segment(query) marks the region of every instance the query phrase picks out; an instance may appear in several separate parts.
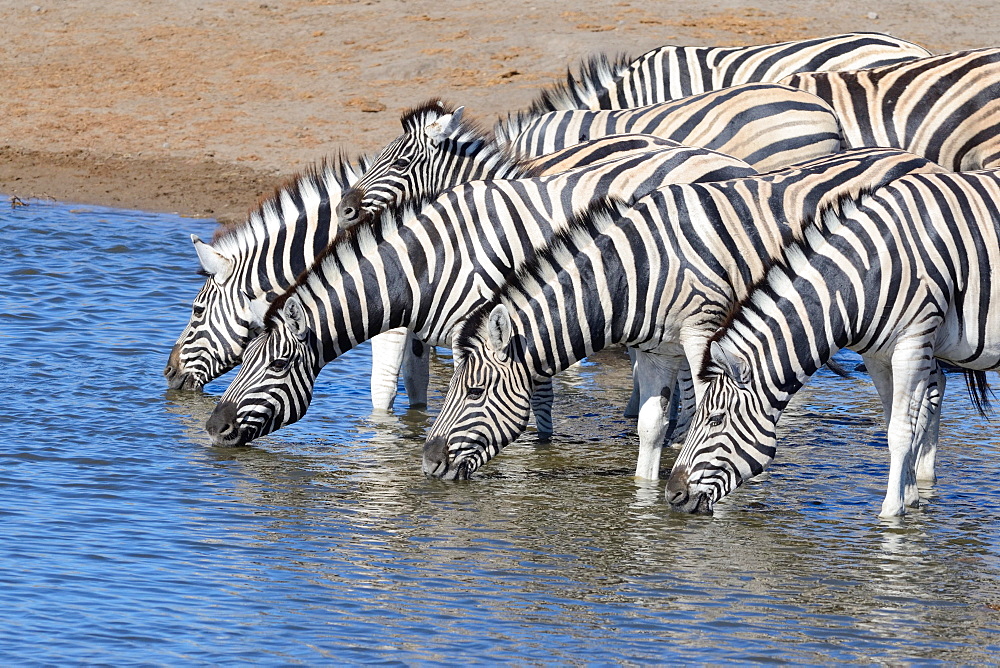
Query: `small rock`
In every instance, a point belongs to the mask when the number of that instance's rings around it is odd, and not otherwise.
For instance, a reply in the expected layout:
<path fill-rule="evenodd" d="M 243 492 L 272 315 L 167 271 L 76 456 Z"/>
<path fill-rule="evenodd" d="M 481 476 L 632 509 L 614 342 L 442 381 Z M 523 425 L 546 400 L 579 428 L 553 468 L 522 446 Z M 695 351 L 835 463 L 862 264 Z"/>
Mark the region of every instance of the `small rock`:
<path fill-rule="evenodd" d="M 877 20 L 879 17 L 878 13 L 874 12 L 871 12 L 867 13 L 867 18 L 871 20 Z"/>

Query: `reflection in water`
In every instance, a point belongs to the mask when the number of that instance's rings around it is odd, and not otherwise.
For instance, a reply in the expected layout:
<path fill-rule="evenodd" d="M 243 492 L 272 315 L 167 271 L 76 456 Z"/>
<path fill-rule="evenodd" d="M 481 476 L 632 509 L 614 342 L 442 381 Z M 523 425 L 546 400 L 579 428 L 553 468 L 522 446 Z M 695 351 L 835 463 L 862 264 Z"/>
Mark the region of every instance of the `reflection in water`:
<path fill-rule="evenodd" d="M 34 204 L 0 219 L 0 376 L 8 421 L 0 454 L 0 512 L 6 537 L 0 548 L 0 654 L 10 663 L 140 663 L 453 661 L 455 656 L 519 663 L 911 662 L 932 659 L 966 664 L 994 662 L 1000 625 L 1000 491 L 997 482 L 997 439 L 953 382 L 946 404 L 938 484 L 924 492 L 925 506 L 893 524 L 876 518 L 888 464 L 880 405 L 865 375 L 846 380 L 822 373 L 801 391 L 782 422 L 778 456 L 772 468 L 720 503 L 714 517 L 674 516 L 663 501 L 663 486 L 631 477 L 638 441 L 621 411 L 630 390 L 627 359 L 617 350 L 603 352 L 557 379 L 556 438 L 543 444 L 530 432 L 468 482 L 443 482 L 420 474 L 422 437 L 443 397 L 452 362 L 443 349 L 432 363 L 431 410 L 369 416 L 366 346 L 324 368 L 307 418 L 244 449 L 213 448 L 202 427 L 231 375 L 207 386 L 207 394 L 166 391 L 159 371 L 199 284 L 187 234 L 211 235 L 207 224 L 178 218 Z"/>

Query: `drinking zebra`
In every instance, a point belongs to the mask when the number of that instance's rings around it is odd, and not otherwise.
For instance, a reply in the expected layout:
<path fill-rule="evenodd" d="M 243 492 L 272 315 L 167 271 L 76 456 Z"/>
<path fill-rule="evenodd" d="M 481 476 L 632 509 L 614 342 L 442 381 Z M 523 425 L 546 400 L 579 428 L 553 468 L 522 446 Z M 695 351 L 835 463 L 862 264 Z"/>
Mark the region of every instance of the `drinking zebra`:
<path fill-rule="evenodd" d="M 602 54 L 582 61 L 577 75 L 568 69 L 565 81 L 543 90 L 529 108 L 529 118 L 553 111 L 568 109 L 622 109 L 639 107 L 682 98 L 743 83 L 760 82 L 775 82 L 795 72 L 850 70 L 882 66 L 931 55 L 929 51 L 912 43 L 883 34 L 862 32 L 820 37 L 774 44 L 739 47 L 662 46 L 633 59 L 621 56 L 612 59 Z"/>
<path fill-rule="evenodd" d="M 666 406 L 681 364 L 699 362 L 705 345 L 734 303 L 758 280 L 786 241 L 799 235 L 801 226 L 827 203 L 846 193 L 856 193 L 913 172 L 942 171 L 937 165 L 911 154 L 888 149 L 853 150 L 815 161 L 812 165 L 726 182 L 666 186 L 620 210 L 601 206 L 580 218 L 518 270 L 490 302 L 471 313 L 456 335 L 454 375 L 443 408 L 427 436 L 424 454 L 424 472 L 443 478 L 466 478 L 511 442 L 526 428 L 528 403 L 535 386 L 571 364 L 614 342 L 640 350 L 636 371 L 640 389 L 638 477 L 656 479 L 667 418 Z"/>
<path fill-rule="evenodd" d="M 598 194 L 638 197 L 667 181 L 735 178 L 753 173 L 752 169 L 736 159 L 702 149 L 679 147 L 605 162 L 556 175 L 531 179 L 474 181 L 446 191 L 421 211 L 390 209 L 377 218 L 359 223 L 333 242 L 312 267 L 262 315 L 264 332 L 247 346 L 240 370 L 205 427 L 215 442 L 228 445 L 241 444 L 298 420 L 306 412 L 316 375 L 326 363 L 375 334 L 401 325 L 413 331 L 421 340 L 450 345 L 453 328 L 474 305 L 490 297 L 513 267 L 565 226 L 568 219 Z"/>
<path fill-rule="evenodd" d="M 1000 368 L 1000 285 L 994 277 L 1000 258 L 1000 173 L 986 171 L 975 173 L 913 175 L 828 207 L 784 253 L 783 257 L 730 313 L 724 326 L 712 337 L 698 368 L 705 391 L 686 443 L 667 482 L 667 499 L 674 508 L 688 512 L 710 512 L 716 503 L 747 479 L 763 471 L 775 456 L 775 426 L 789 400 L 817 369 L 841 347 L 863 353 L 886 410 L 890 462 L 887 489 L 880 515 L 899 516 L 918 501 L 916 480 L 933 476 L 926 450 L 936 429 L 929 418 L 939 407 L 945 387 L 935 375 L 935 358 L 972 371 L 970 391 L 980 408 L 985 397 L 982 370 Z"/>
<path fill-rule="evenodd" d="M 786 78 L 781 82 L 817 95 L 831 106 L 840 120 L 844 147 L 878 146 L 900 148 L 923 156 L 953 171 L 967 171 L 1000 166 L 1000 48 L 988 48 L 927 57 L 893 65 L 853 71 L 799 73 Z"/>
<path fill-rule="evenodd" d="M 749 162 L 756 169 L 770 169 L 832 153 L 840 149 L 838 120 L 826 104 L 808 93 L 776 84 L 753 84 L 722 92 L 713 93 L 645 109 L 616 112 L 577 112 L 572 123 L 550 122 L 547 115 L 526 129 L 531 137 L 523 142 L 513 139 L 511 127 L 501 123 L 491 136 L 463 117 L 463 107 L 454 108 L 436 99 L 405 113 L 401 119 L 404 132 L 381 151 L 366 174 L 344 196 L 337 210 L 343 226 L 373 215 L 392 202 L 400 203 L 426 196 L 432 197 L 445 189 L 467 181 L 491 178 L 505 179 L 523 176 L 526 161 L 587 140 L 624 132 L 639 132 L 665 138 L 687 145 L 716 150 Z"/>

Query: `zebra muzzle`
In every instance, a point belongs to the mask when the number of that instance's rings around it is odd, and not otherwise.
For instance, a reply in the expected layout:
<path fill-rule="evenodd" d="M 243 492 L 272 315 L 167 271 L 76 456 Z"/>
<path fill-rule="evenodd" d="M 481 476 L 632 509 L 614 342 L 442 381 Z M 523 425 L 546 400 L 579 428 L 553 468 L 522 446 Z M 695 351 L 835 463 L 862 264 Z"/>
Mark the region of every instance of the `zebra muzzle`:
<path fill-rule="evenodd" d="M 180 360 L 180 347 L 176 344 L 172 349 L 163 372 L 165 378 L 169 389 L 174 390 L 185 390 L 196 391 L 201 389 L 203 385 L 193 374 L 183 371 L 183 365 Z"/>
<path fill-rule="evenodd" d="M 710 497 L 706 492 L 700 491 L 692 494 L 690 490 L 689 473 L 685 466 L 672 471 L 668 480 L 665 495 L 668 502 L 675 511 L 691 514 L 712 514 L 712 505 Z"/>
<path fill-rule="evenodd" d="M 338 220 L 338 225 L 340 229 L 345 229 L 361 222 L 363 215 L 363 210 L 361 206 L 364 193 L 363 191 L 355 188 L 350 188 L 343 193 L 341 199 L 336 208 L 336 213 Z"/>
<path fill-rule="evenodd" d="M 242 446 L 247 440 L 237 425 L 237 406 L 231 402 L 225 401 L 217 404 L 212 414 L 207 421 L 205 427 L 214 445 L 226 447 Z"/>
<path fill-rule="evenodd" d="M 448 446 L 447 439 L 442 436 L 431 436 L 426 440 L 423 450 L 423 472 L 427 475 L 435 477 L 444 477 L 448 471 Z"/>

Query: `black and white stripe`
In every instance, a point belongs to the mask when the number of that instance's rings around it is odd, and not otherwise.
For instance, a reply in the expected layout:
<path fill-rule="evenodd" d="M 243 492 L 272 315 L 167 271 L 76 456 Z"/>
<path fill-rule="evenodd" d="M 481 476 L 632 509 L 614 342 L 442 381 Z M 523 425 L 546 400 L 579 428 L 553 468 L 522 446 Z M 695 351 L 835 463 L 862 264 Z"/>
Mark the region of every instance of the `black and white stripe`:
<path fill-rule="evenodd" d="M 750 83 L 691 96 L 685 99 L 626 110 L 567 110 L 550 112 L 527 121 L 521 116 L 512 116 L 496 125 L 494 132 L 499 143 L 507 146 L 518 156 L 540 156 L 580 142 L 616 133 L 642 133 L 670 139 L 688 145 L 712 149 L 744 160 L 761 172 L 780 168 L 841 150 L 839 122 L 828 105 L 813 95 L 791 87 L 770 83 Z"/>
<path fill-rule="evenodd" d="M 637 201 L 633 207 L 606 210 L 600 207 L 579 219 L 517 272 L 492 302 L 474 311 L 460 330 L 455 343 L 456 369 L 443 409 L 426 438 L 424 471 L 445 478 L 467 477 L 518 436 L 528 420 L 524 408 L 536 384 L 610 343 L 622 343 L 640 351 L 636 371 L 640 388 L 638 477 L 658 477 L 660 452 L 668 422 L 667 401 L 683 361 L 699 364 L 706 343 L 734 304 L 760 277 L 788 240 L 797 236 L 805 223 L 829 202 L 913 172 L 942 171 L 936 164 L 908 153 L 883 148 L 844 152 L 795 169 L 726 182 L 667 186 Z"/>
<path fill-rule="evenodd" d="M 913 175 L 898 180 L 861 197 L 839 202 L 807 228 L 802 240 L 789 244 L 781 260 L 741 302 L 707 348 L 700 374 L 706 389 L 687 440 L 670 476 L 667 498 L 678 510 L 706 512 L 742 482 L 762 471 L 775 456 L 775 426 L 790 398 L 816 370 L 838 350 L 847 347 L 863 354 L 887 409 L 890 467 L 881 516 L 898 516 L 918 501 L 916 480 L 927 475 L 936 435 L 932 420 L 945 388 L 937 379 L 938 359 L 971 371 L 972 387 L 983 391 L 982 370 L 1000 367 L 1000 285 L 993 274 L 1000 260 L 1000 174 L 991 172 Z"/>
<path fill-rule="evenodd" d="M 346 192 L 336 210 L 341 225 L 351 225 L 374 216 L 390 205 L 400 206 L 430 198 L 455 185 L 475 180 L 525 178 L 535 174 L 506 148 L 495 142 L 491 136 L 463 116 L 464 107 L 455 107 L 440 100 L 432 100 L 404 113 L 401 119 L 403 133 L 383 148 L 375 158 L 365 176 Z"/>
<path fill-rule="evenodd" d="M 577 75 L 568 70 L 565 81 L 542 91 L 527 113 L 532 116 L 565 109 L 623 109 L 640 107 L 681 98 L 744 83 L 759 82 L 776 82 L 789 75 L 798 72 L 850 70 L 883 66 L 931 55 L 926 49 L 906 41 L 879 33 L 858 32 L 772 44 L 738 47 L 662 46 L 631 60 L 624 56 L 613 58 L 601 55 L 584 60 Z"/>
<path fill-rule="evenodd" d="M 403 325 L 427 342 L 450 345 L 453 327 L 477 304 L 492 296 L 515 266 L 564 227 L 571 216 L 599 194 L 628 198 L 645 194 L 666 182 L 730 178 L 752 174 L 753 170 L 737 159 L 701 149 L 678 147 L 643 153 L 555 175 L 530 179 L 475 181 L 450 189 L 418 213 L 390 210 L 377 219 L 360 223 L 339 238 L 295 285 L 273 303 L 261 336 L 273 342 L 259 344 L 245 354 L 239 374 L 223 397 L 216 413 L 226 416 L 209 422 L 209 432 L 218 443 L 243 443 L 298 419 L 309 399 L 316 373 L 326 363 L 377 333 Z"/>
<path fill-rule="evenodd" d="M 853 71 L 800 73 L 787 78 L 781 82 L 817 95 L 831 106 L 840 120 L 844 147 L 879 146 L 903 149 L 923 156 L 953 171 L 967 171 L 1000 166 L 1000 49 L 990 48 L 932 56 L 895 65 Z"/>

